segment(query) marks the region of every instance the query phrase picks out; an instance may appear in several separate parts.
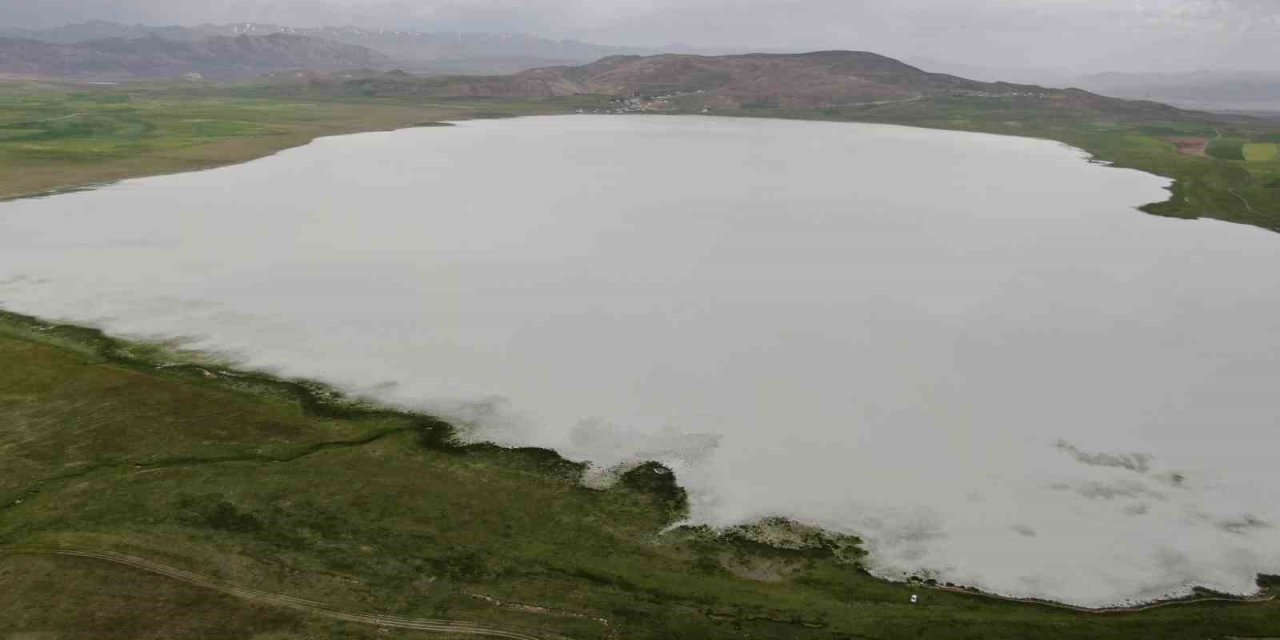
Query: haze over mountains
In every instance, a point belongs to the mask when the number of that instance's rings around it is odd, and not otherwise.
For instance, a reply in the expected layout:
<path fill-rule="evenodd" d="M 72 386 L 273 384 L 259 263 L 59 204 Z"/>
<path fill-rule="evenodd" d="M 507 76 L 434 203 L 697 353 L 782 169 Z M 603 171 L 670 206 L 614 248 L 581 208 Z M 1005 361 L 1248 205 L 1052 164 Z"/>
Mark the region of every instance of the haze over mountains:
<path fill-rule="evenodd" d="M 499 98 L 560 97 L 586 94 L 614 96 L 619 110 L 663 111 L 679 103 L 682 109 L 794 108 L 801 109 L 855 107 L 893 103 L 908 104 L 952 97 L 988 99 L 992 107 L 1067 112 L 1096 112 L 1118 117 L 1135 116 L 1177 119 L 1190 114 L 1170 106 L 1149 102 L 1114 99 L 1079 90 L 1064 90 L 1000 82 L 981 82 L 944 74 L 932 73 L 876 53 L 848 51 L 827 51 L 798 54 L 751 54 L 720 56 L 669 54 L 654 56 L 613 56 L 586 65 L 540 68 L 506 76 L 425 78 L 393 73 L 346 77 L 310 77 L 284 80 L 273 90 L 303 96 L 392 96 L 406 98 L 485 97 Z"/>
<path fill-rule="evenodd" d="M 1059 88 L 1075 87 L 1108 96 L 1127 99 L 1156 101 L 1184 108 L 1217 111 L 1237 111 L 1280 112 L 1280 71 L 1203 70 L 1187 72 L 1125 72 L 1081 73 L 1052 68 L 994 67 L 967 64 L 924 56 L 905 58 L 912 64 L 935 71 L 986 81 L 1003 81 Z"/>
<path fill-rule="evenodd" d="M 948 96 L 1000 99 L 1026 108 L 1149 115 L 1178 118 L 1178 110 L 1153 103 L 1118 100 L 1078 90 L 1055 90 L 1032 85 L 978 81 L 928 71 L 871 52 L 829 51 L 794 54 L 751 54 L 720 56 L 665 54 L 651 56 L 613 55 L 589 63 L 542 67 L 507 75 L 448 75 L 425 77 L 400 72 L 403 61 L 365 46 L 295 32 L 271 32 L 272 27 L 135 28 L 99 23 L 57 29 L 41 34 L 49 40 L 0 39 L 0 73 L 93 78 L 152 78 L 197 73 L 203 78 L 236 79 L 286 71 L 272 80 L 275 90 L 305 95 L 532 98 L 563 97 L 583 94 L 615 96 L 628 101 L 624 109 L 660 110 L 681 99 L 686 108 L 821 108 L 909 102 Z M 334 29 L 352 39 L 400 43 L 421 55 L 453 55 L 468 46 L 431 48 L 438 37 L 429 35 Z M 527 38 L 511 40 L 491 49 L 475 46 L 468 51 L 557 51 L 562 55 L 591 55 L 590 45 L 554 43 Z"/>
<path fill-rule="evenodd" d="M 286 34 L 275 34 L 267 36 L 218 36 L 193 40 L 172 40 L 154 36 L 133 39 L 115 38 L 77 43 L 62 43 L 17 39 L 0 39 L 0 73 L 36 76 L 53 76 L 109 80 L 151 78 L 169 78 L 192 74 L 215 79 L 231 79 L 255 76 L 270 72 L 300 69 L 324 71 L 385 67 L 394 64 L 390 58 L 369 49 L 327 40 Z"/>
<path fill-rule="evenodd" d="M 1222 72 L 1202 71 L 1189 73 L 1112 73 L 1094 74 L 1077 79 L 1078 85 L 1093 91 L 1122 98 L 1154 100 L 1188 108 L 1243 111 L 1280 112 L 1280 72 Z"/>
<path fill-rule="evenodd" d="M 1042 86 L 1065 89 L 1073 86 L 1111 97 L 1158 101 L 1186 108 L 1214 110 L 1280 111 L 1280 74 L 1229 72 L 1166 74 L 1114 73 L 1075 75 L 1049 70 L 995 69 L 921 57 L 919 66 L 948 74 L 927 74 L 917 68 L 877 67 L 864 57 L 855 77 L 840 77 L 841 65 L 850 61 L 812 55 L 802 58 L 756 55 L 721 59 L 693 56 L 638 58 L 666 52 L 542 38 L 526 34 L 436 33 L 350 27 L 297 28 L 261 23 L 185 26 L 152 26 L 93 21 L 43 29 L 0 28 L 0 74 L 70 77 L 103 80 L 171 78 L 192 74 L 215 80 L 240 80 L 286 71 L 327 73 L 357 70 L 383 72 L 395 69 L 428 76 L 468 75 L 515 76 L 441 86 L 398 87 L 397 91 L 503 96 L 652 91 L 668 86 L 731 95 L 740 102 L 819 104 L 895 99 L 944 91 L 1027 92 Z M 749 69 L 758 75 L 750 79 L 739 73 Z M 728 83 L 715 81 L 728 73 Z"/>
<path fill-rule="evenodd" d="M 107 72 L 116 64 L 118 74 L 156 78 L 174 74 L 175 64 L 161 64 L 152 69 L 129 60 L 114 61 L 112 55 L 122 48 L 171 56 L 177 47 L 163 47 L 157 40 L 186 44 L 197 50 L 207 48 L 209 40 L 218 43 L 213 47 L 241 49 L 247 54 L 260 47 L 280 54 L 291 48 L 299 70 L 318 71 L 362 68 L 384 70 L 395 68 L 422 74 L 503 74 L 544 66 L 582 64 L 612 55 L 656 53 L 643 49 L 601 46 L 569 40 L 552 40 L 523 34 L 433 33 L 339 27 L 295 28 L 277 25 L 249 23 L 226 25 L 174 26 L 129 25 L 96 21 L 45 29 L 0 29 L 0 72 L 18 73 L 19 64 L 37 74 L 43 68 L 53 68 L 51 75 L 89 75 Z M 278 54 L 256 66 L 236 55 L 225 70 L 210 69 L 211 61 L 197 51 L 191 53 L 194 67 L 187 71 L 215 77 L 236 77 L 280 70 Z M 45 62 L 39 55 L 58 56 L 64 59 L 94 58 L 92 65 Z M 13 40 L 65 45 L 63 49 L 20 47 Z M 348 49 L 326 48 L 313 41 L 349 45 Z M 235 48 L 229 38 L 240 44 Z"/>

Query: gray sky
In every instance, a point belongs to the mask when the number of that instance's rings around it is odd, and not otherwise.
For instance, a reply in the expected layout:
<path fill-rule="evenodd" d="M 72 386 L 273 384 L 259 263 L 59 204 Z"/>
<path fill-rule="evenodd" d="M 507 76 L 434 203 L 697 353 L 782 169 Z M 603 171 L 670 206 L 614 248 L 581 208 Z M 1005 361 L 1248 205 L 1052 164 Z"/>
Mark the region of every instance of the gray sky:
<path fill-rule="evenodd" d="M 371 27 L 445 31 L 503 31 L 588 40 L 605 44 L 657 46 L 679 43 L 707 49 L 758 50 L 866 49 L 910 59 L 1005 68 L 1052 68 L 1064 71 L 1237 69 L 1280 71 L 1280 0 L 538 0 L 286 0 L 0 0 L 0 25 L 41 26 L 94 19 L 161 24 L 256 21 L 305 26 L 349 24 Z"/>

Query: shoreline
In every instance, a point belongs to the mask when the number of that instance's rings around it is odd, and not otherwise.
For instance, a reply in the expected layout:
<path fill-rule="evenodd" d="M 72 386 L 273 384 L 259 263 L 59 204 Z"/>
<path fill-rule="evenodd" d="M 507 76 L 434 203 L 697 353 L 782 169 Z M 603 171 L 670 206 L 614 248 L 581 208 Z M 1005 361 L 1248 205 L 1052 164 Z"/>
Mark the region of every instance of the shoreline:
<path fill-rule="evenodd" d="M 242 370 L 230 365 L 197 361 L 164 362 L 153 357 L 158 354 L 181 354 L 150 343 L 119 338 L 91 326 L 53 322 L 0 307 L 0 335 L 8 335 L 6 324 L 25 325 L 31 331 L 67 337 L 67 343 L 46 342 L 59 349 L 85 348 L 104 360 L 149 375 L 172 375 L 189 382 L 216 384 L 240 393 L 282 395 L 296 399 L 309 414 L 340 419 L 392 416 L 417 422 L 423 441 L 440 450 L 464 450 L 472 448 L 532 453 L 553 458 L 557 464 L 586 468 L 586 464 L 564 458 L 558 451 L 536 447 L 512 447 L 483 442 L 460 442 L 457 427 L 435 416 L 352 397 L 331 385 L 302 378 L 287 378 L 260 371 Z M 1006 595 L 948 583 L 929 585 L 917 577 L 889 578 L 870 571 L 859 562 L 858 569 L 883 582 L 1007 602 L 1093 615 L 1115 615 L 1212 602 L 1246 605 L 1266 604 L 1277 600 L 1276 587 L 1265 588 L 1264 583 L 1276 582 L 1274 577 L 1258 573 L 1258 591 L 1251 595 L 1219 594 L 1194 585 L 1185 586 L 1191 593 L 1100 607 L 1086 607 L 1046 599 Z M 573 116 L 571 111 L 551 110 L 545 113 L 511 114 L 469 113 L 470 106 L 459 105 L 460 113 L 440 120 L 380 128 L 324 132 L 302 141 L 294 140 L 257 155 L 157 173 L 146 173 L 0 198 L 0 203 L 91 191 L 129 180 L 205 171 L 252 162 L 306 146 L 324 138 L 410 130 L 423 127 L 446 127 L 471 120 L 539 116 Z M 1039 140 L 1058 144 L 1080 153 L 1084 161 L 1104 167 L 1139 171 L 1168 180 L 1167 200 L 1134 207 L 1134 212 L 1161 217 L 1171 217 L 1148 209 L 1172 202 L 1176 198 L 1179 179 L 1102 158 L 1098 153 L 1060 139 L 1004 132 L 948 128 L 918 124 L 858 120 L 793 117 L 782 114 L 716 114 L 709 117 L 774 119 L 876 125 Z M 708 117 L 693 113 L 621 114 Z M 717 537 L 732 532 L 733 528 L 711 529 Z M 753 527 L 770 518 L 737 526 Z"/>
<path fill-rule="evenodd" d="M 290 120 L 270 120 L 266 132 L 218 138 L 169 146 L 163 144 L 122 155 L 110 155 L 90 163 L 60 159 L 55 156 L 19 159 L 14 167 L 0 166 L 0 203 L 97 189 L 127 180 L 203 171 L 242 164 L 308 145 L 321 138 L 427 127 L 450 126 L 450 122 L 518 117 L 528 115 L 561 115 L 571 113 L 569 106 L 553 102 L 513 101 L 505 106 L 463 101 L 454 104 L 435 102 L 424 104 L 373 99 L 362 100 L 321 98 L 307 99 L 231 98 L 232 102 L 239 100 L 239 107 L 250 111 L 265 104 L 291 107 L 293 112 L 322 114 L 315 117 Z M 201 105 L 200 98 L 191 98 L 180 106 Z M 169 139 L 161 135 L 156 141 L 163 143 Z"/>
<path fill-rule="evenodd" d="M 0 307 L 0 336 L 80 353 L 141 374 L 175 379 L 184 383 L 210 385 L 239 394 L 280 397 L 296 400 L 307 415 L 343 420 L 378 418 L 395 418 L 409 422 L 424 447 L 444 452 L 501 451 L 537 457 L 550 465 L 578 473 L 576 484 L 583 487 L 581 477 L 588 464 L 565 459 L 558 451 L 535 447 L 510 447 L 484 442 L 460 442 L 457 427 L 438 417 L 354 398 L 331 386 L 307 379 L 284 378 L 263 372 L 238 369 L 193 358 L 191 352 L 173 351 L 157 345 L 116 338 L 97 328 L 49 321 Z M 1214 602 L 1237 605 L 1259 605 L 1277 601 L 1280 577 L 1257 574 L 1258 591 L 1252 595 L 1221 594 L 1192 585 L 1189 595 L 1100 607 L 1087 607 L 1038 598 L 1005 595 L 946 582 L 928 581 L 915 576 L 897 580 L 873 573 L 859 559 L 866 554 L 861 539 L 777 517 L 766 517 L 754 522 L 721 528 L 675 524 L 663 534 L 706 535 L 725 542 L 745 536 L 745 532 L 779 524 L 833 541 L 853 541 L 858 552 L 852 566 L 881 582 L 986 599 L 1093 615 L 1133 614 L 1157 609 Z M 666 471 L 677 496 L 663 495 L 668 499 L 682 500 L 685 492 L 671 471 L 657 462 L 640 462 L 634 468 L 660 468 Z M 788 546 L 755 541 L 783 551 Z M 19 502 L 28 496 L 28 492 L 19 493 Z"/>
<path fill-rule="evenodd" d="M 306 146 L 324 138 L 371 133 L 385 133 L 418 128 L 447 127 L 466 121 L 544 116 L 580 116 L 569 106 L 552 105 L 545 111 L 522 113 L 494 113 L 469 104 L 441 105 L 432 103 L 421 108 L 444 108 L 461 112 L 419 122 L 397 122 L 370 127 L 338 128 L 331 131 L 308 132 L 298 135 L 280 135 L 280 144 L 268 144 L 248 152 L 231 157 L 161 170 L 144 167 L 134 170 L 126 169 L 116 174 L 33 191 L 8 194 L 0 193 L 0 203 L 29 199 L 37 199 L 94 190 L 129 180 L 197 172 L 238 165 L 274 156 L 284 152 Z M 1197 220 L 1203 217 L 1188 218 L 1161 213 L 1156 209 L 1174 204 L 1183 181 L 1153 170 L 1103 157 L 1102 152 L 1059 138 L 1001 130 L 948 127 L 933 123 L 916 123 L 887 120 L 825 117 L 820 114 L 721 112 L 710 114 L 679 111 L 648 111 L 636 113 L 608 114 L 603 115 L 637 116 L 716 117 L 738 119 L 769 119 L 808 122 L 826 122 L 873 125 L 1036 140 L 1058 144 L 1080 153 L 1086 162 L 1111 168 L 1139 171 L 1168 180 L 1165 199 L 1134 206 L 1135 210 L 1153 216 Z M 225 140 L 192 147 L 198 149 L 236 142 L 270 141 L 273 135 Z"/>

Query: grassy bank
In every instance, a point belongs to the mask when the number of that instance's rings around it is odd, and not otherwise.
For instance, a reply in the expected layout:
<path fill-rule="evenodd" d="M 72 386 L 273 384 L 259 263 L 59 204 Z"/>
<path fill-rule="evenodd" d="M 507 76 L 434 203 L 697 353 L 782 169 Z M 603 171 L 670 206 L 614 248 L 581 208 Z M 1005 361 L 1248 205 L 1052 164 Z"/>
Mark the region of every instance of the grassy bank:
<path fill-rule="evenodd" d="M 156 365 L 179 362 L 161 349 L 118 342 L 96 333 L 5 313 L 0 324 L 0 547 L 66 547 L 128 553 L 247 587 L 328 603 L 336 607 L 412 617 L 464 620 L 552 638 L 1163 638 L 1262 637 L 1280 634 L 1280 604 L 1202 603 L 1131 614 L 1086 614 L 884 582 L 860 570 L 857 542 L 777 522 L 720 535 L 696 528 L 660 533 L 684 511 L 683 493 L 666 471 L 652 464 L 635 470 L 609 491 L 588 489 L 575 482 L 581 468 L 545 451 L 457 445 L 448 426 L 427 417 L 364 407 L 314 385 L 228 371 L 209 364 Z M 373 631 L 200 590 L 166 578 L 90 559 L 0 556 L 0 634 L 52 633 L 52 637 L 163 637 L 181 633 L 219 637 L 364 637 Z M 102 588 L 119 580 L 128 590 Z M 228 621 L 215 632 L 209 619 Z"/>
<path fill-rule="evenodd" d="M 1180 218 L 1211 218 L 1280 231 L 1280 157 L 1274 151 L 1280 123 L 1205 115 L 1204 120 L 1167 120 L 1145 114 L 1131 117 L 1109 116 L 1084 112 L 1045 110 L 1032 102 L 1012 99 L 948 97 L 905 102 L 818 110 L 753 108 L 718 111 L 718 115 L 759 116 L 881 123 L 1022 136 L 1056 140 L 1086 150 L 1099 160 L 1176 179 L 1170 201 L 1148 205 L 1146 212 Z M 1189 138 L 1206 140 L 1207 152 L 1202 155 L 1180 153 L 1173 141 Z"/>
<path fill-rule="evenodd" d="M 578 109 L 612 108 L 606 96 L 522 100 L 422 98 L 396 95 L 349 95 L 337 91 L 346 85 L 301 89 L 293 84 L 229 87 L 176 84 L 146 84 L 103 87 L 48 84 L 0 84 L 0 200 L 132 177 L 192 170 L 247 161 L 327 135 L 400 128 L 445 120 L 574 112 Z M 1185 218 L 1208 217 L 1280 231 L 1280 123 L 1205 115 L 1201 120 L 1156 109 L 1137 110 L 1131 115 L 1048 109 L 1031 99 L 944 97 L 828 109 L 783 109 L 763 106 L 714 109 L 713 114 L 887 123 L 1055 139 L 1091 152 L 1098 159 L 1176 179 L 1171 200 L 1148 207 L 1150 213 Z M 701 113 L 704 102 L 691 96 L 664 107 L 668 113 Z M 1205 154 L 1180 154 L 1173 140 L 1204 139 Z"/>
<path fill-rule="evenodd" d="M 0 200 L 136 177 L 194 170 L 246 161 L 309 142 L 317 137 L 358 132 L 395 129 L 448 120 L 564 112 L 568 107 L 553 101 L 448 101 L 429 104 L 397 100 L 345 99 L 286 100 L 245 97 L 233 89 L 213 87 L 204 88 L 175 85 L 129 85 L 117 88 L 54 84 L 0 83 Z"/>

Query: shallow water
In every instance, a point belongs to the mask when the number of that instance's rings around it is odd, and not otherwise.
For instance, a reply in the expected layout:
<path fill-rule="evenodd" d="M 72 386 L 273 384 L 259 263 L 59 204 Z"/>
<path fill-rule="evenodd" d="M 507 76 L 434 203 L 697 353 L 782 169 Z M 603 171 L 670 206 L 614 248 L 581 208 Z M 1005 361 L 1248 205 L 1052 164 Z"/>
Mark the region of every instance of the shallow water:
<path fill-rule="evenodd" d="M 442 413 L 468 425 L 472 437 L 552 447 L 603 467 L 653 457 L 672 465 L 693 496 L 694 520 L 725 525 L 777 514 L 866 536 L 880 573 L 926 572 L 993 591 L 1097 606 L 1183 593 L 1192 584 L 1247 594 L 1258 572 L 1280 573 L 1280 402 L 1280 236 L 1239 225 L 1151 217 L 1133 207 L 1166 198 L 1166 179 L 1089 163 L 1081 152 L 1047 141 L 869 125 L 708 118 L 579 116 L 532 118 L 332 138 L 248 164 L 205 172 L 129 181 L 95 191 L 0 204 L 0 307 L 97 326 L 131 337 L 186 337 L 195 348 L 236 355 L 247 366 L 324 380 L 382 400 Z"/>

